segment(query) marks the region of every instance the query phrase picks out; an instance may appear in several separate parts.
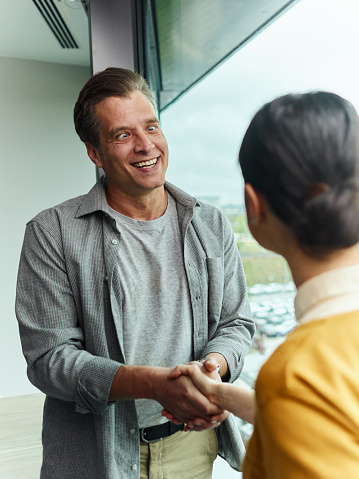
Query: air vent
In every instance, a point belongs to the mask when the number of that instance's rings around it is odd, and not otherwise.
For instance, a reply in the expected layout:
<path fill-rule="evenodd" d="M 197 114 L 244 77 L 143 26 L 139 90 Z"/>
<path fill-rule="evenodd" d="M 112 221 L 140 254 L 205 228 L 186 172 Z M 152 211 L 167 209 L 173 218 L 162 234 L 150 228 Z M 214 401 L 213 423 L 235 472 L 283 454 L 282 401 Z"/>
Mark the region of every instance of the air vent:
<path fill-rule="evenodd" d="M 60 44 L 62 48 L 66 48 L 75 49 L 79 48 L 75 40 L 72 35 L 59 11 L 55 5 L 53 0 L 33 0 L 33 2 L 36 6 L 47 24 L 53 33 Z"/>

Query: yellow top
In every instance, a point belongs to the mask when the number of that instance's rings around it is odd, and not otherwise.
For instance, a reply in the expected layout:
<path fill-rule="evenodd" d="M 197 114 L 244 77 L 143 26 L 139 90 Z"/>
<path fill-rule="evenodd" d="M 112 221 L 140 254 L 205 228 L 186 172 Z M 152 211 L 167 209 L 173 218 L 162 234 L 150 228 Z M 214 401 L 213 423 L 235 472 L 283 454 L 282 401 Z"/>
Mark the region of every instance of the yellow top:
<path fill-rule="evenodd" d="M 275 351 L 262 368 L 257 379 L 256 390 L 257 408 L 254 433 L 249 442 L 243 470 L 243 479 L 359 479 L 359 310 L 304 323 L 289 334 L 285 342 Z"/>

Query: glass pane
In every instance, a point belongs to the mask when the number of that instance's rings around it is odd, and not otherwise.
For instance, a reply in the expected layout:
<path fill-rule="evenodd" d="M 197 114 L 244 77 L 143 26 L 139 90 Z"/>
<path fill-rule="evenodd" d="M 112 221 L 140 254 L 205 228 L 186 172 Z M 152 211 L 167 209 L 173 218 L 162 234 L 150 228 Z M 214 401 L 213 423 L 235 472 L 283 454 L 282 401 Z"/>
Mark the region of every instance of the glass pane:
<path fill-rule="evenodd" d="M 161 109 L 164 108 L 180 94 L 203 77 L 225 58 L 247 42 L 290 6 L 299 0 L 254 0 L 248 1 L 236 0 L 162 0 L 155 0 L 157 35 L 159 44 L 160 64 L 162 84 L 161 91 Z"/>
<path fill-rule="evenodd" d="M 334 0 L 302 0 L 194 88 L 164 111 L 161 116 L 162 125 L 170 146 L 170 162 L 167 179 L 194 195 L 221 208 L 227 215 L 232 224 L 245 269 L 251 306 L 258 331 L 251 352 L 247 357 L 242 378 L 252 385 L 264 360 L 283 339 L 288 331 L 295 325 L 293 302 L 295 291 L 288 268 L 282 258 L 261 248 L 249 234 L 244 213 L 243 183 L 237 160 L 238 152 L 241 140 L 252 116 L 266 102 L 284 93 L 314 90 L 333 91 L 348 99 L 359 109 L 359 70 L 353 59 L 353 46 L 359 43 L 359 8 L 356 1 L 346 0 L 340 4 Z"/>

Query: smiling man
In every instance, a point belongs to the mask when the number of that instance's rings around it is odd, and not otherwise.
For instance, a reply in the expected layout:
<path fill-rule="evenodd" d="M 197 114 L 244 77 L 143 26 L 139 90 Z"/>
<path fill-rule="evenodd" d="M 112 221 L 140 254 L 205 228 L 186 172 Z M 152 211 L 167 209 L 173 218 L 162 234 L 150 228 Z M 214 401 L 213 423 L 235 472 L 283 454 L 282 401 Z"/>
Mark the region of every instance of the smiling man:
<path fill-rule="evenodd" d="M 217 380 L 233 381 L 240 373 L 254 330 L 247 299 L 244 275 L 237 248 L 228 222 L 220 211 L 197 200 L 165 181 L 168 158 L 168 146 L 157 117 L 155 101 L 144 79 L 129 70 L 110 68 L 91 78 L 81 91 L 74 112 L 75 127 L 93 163 L 106 172 L 89 193 L 42 212 L 27 224 L 19 270 L 16 309 L 24 353 L 28 363 L 28 375 L 33 384 L 46 394 L 43 427 L 43 463 L 41 473 L 42 479 L 204 478 L 211 478 L 213 461 L 219 452 L 233 467 L 239 468 L 244 448 L 232 417 L 201 394 L 188 377 L 167 378 L 173 367 L 194 360 L 202 361 L 201 371 Z M 167 421 L 163 410 L 170 412 L 175 424 Z M 213 361 L 219 367 L 213 371 Z"/>
<path fill-rule="evenodd" d="M 106 173 L 108 183 L 107 192 L 107 203 L 113 208 L 126 216 L 144 220 L 151 220 L 162 216 L 167 206 L 167 195 L 163 187 L 168 163 L 168 149 L 166 140 L 160 128 L 159 121 L 154 111 L 154 107 L 140 91 L 134 91 L 127 97 L 111 97 L 104 100 L 96 106 L 96 115 L 101 121 L 101 127 L 99 133 L 99 141 L 97 147 L 90 142 L 86 142 L 88 155 L 97 167 L 102 167 Z"/>

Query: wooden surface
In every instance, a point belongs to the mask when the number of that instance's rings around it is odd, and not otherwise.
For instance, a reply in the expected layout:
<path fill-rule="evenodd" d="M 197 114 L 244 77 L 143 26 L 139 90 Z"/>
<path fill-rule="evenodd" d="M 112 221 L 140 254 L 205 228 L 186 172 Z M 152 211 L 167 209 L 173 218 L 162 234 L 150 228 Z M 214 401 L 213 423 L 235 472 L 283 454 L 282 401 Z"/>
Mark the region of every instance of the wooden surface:
<path fill-rule="evenodd" d="M 41 462 L 41 438 L 42 412 L 44 399 L 44 395 L 40 394 L 35 394 L 4 398 L 0 398 L 0 479 L 39 479 Z"/>

